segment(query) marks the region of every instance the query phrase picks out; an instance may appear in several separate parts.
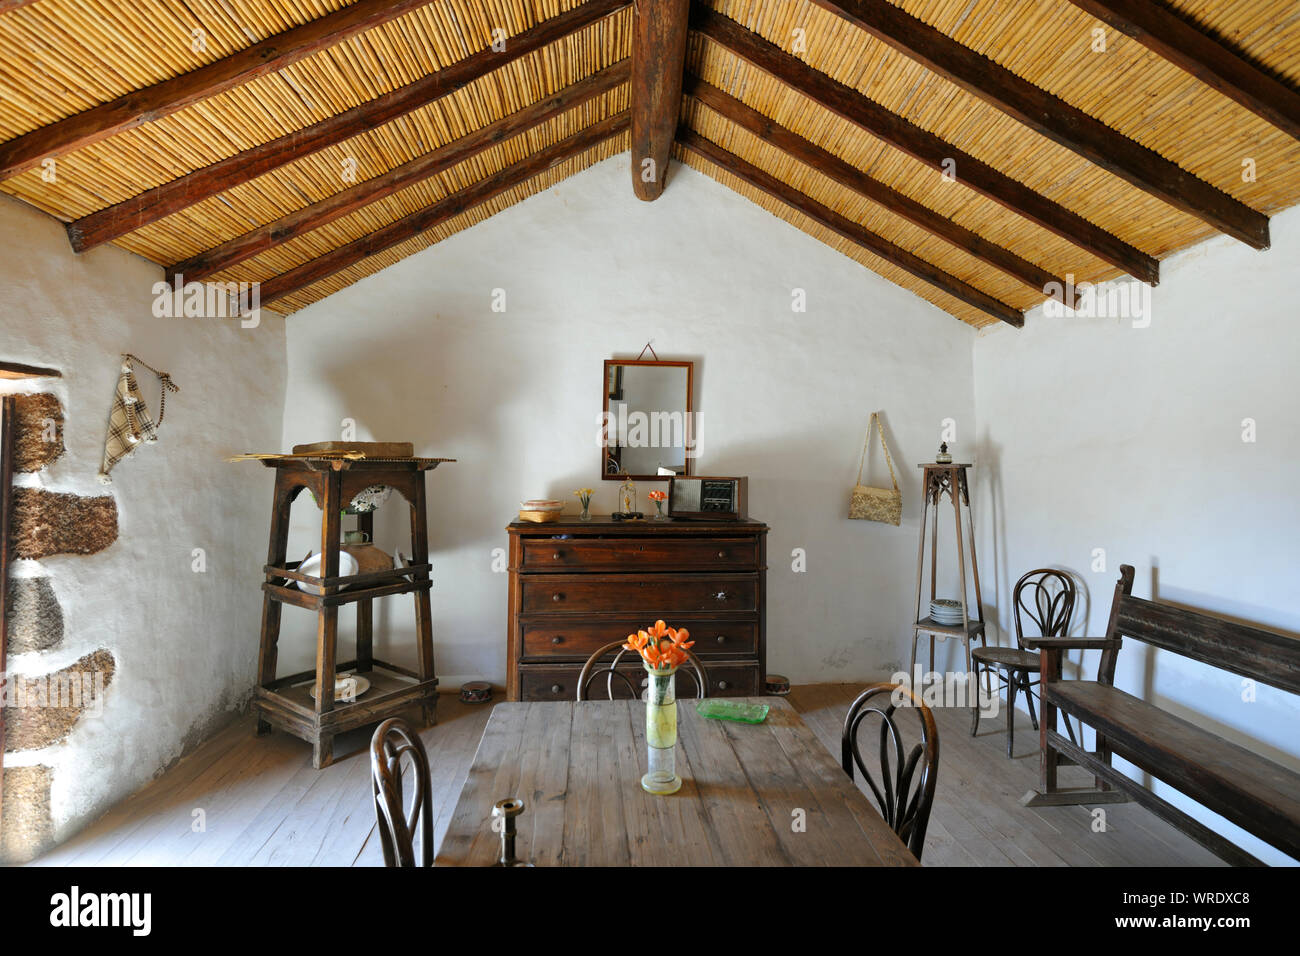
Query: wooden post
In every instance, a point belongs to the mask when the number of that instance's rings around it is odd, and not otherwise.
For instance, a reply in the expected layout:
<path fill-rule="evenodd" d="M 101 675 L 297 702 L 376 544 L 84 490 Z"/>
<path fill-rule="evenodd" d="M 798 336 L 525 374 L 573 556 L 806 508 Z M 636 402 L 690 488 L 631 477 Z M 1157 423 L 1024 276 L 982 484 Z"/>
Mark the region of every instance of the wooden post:
<path fill-rule="evenodd" d="M 1050 746 L 1049 735 L 1056 725 L 1057 708 L 1050 700 L 1047 693 L 1048 683 L 1061 679 L 1061 651 L 1057 649 L 1042 648 L 1040 652 L 1040 780 L 1039 794 L 1046 795 L 1056 792 L 1057 786 L 1058 755 Z"/>
<path fill-rule="evenodd" d="M 318 621 L 316 656 L 316 690 L 315 711 L 317 722 L 334 709 L 334 697 L 338 609 L 337 605 L 329 605 L 320 610 Z M 336 466 L 327 473 L 324 484 L 321 544 L 322 576 L 325 580 L 337 578 L 339 574 L 341 489 L 342 473 Z M 313 766 L 318 769 L 331 763 L 333 758 L 333 738 L 318 727 L 318 737 L 313 746 Z M 338 591 L 337 585 L 322 585 L 322 598 L 329 598 Z"/>
<path fill-rule="evenodd" d="M 356 617 L 357 625 L 356 648 L 356 671 L 361 674 L 373 670 L 373 600 L 366 599 L 357 602 Z M 358 515 L 358 530 L 365 532 L 367 542 L 374 543 L 374 519 L 373 512 L 365 512 Z"/>
<path fill-rule="evenodd" d="M 269 536 L 267 564 L 276 567 L 284 567 L 287 562 L 287 545 L 290 510 L 296 494 L 290 488 L 283 470 L 276 469 L 273 512 Z M 266 687 L 275 679 L 278 660 L 278 642 L 281 620 L 281 603 L 264 590 L 261 636 L 259 647 L 258 676 L 258 687 Z M 257 719 L 256 733 L 262 735 L 271 732 L 272 725 L 260 714 Z"/>
<path fill-rule="evenodd" d="M 418 672 L 420 681 L 434 680 L 435 674 L 432 641 L 430 591 L 422 588 L 415 593 L 417 637 Z M 417 565 L 428 564 L 428 546 L 426 508 L 426 476 L 424 471 L 417 471 L 412 478 L 415 492 L 414 501 L 410 502 L 412 555 L 412 562 Z M 422 715 L 427 726 L 436 722 L 436 697 L 433 704 L 422 704 Z M 428 572 L 422 571 L 415 574 L 416 580 L 427 581 L 430 576 Z"/>
<path fill-rule="evenodd" d="M 634 5 L 630 93 L 631 115 L 631 166 L 634 192 L 639 199 L 652 202 L 663 192 L 671 151 L 680 113 L 690 0 L 638 0 Z"/>

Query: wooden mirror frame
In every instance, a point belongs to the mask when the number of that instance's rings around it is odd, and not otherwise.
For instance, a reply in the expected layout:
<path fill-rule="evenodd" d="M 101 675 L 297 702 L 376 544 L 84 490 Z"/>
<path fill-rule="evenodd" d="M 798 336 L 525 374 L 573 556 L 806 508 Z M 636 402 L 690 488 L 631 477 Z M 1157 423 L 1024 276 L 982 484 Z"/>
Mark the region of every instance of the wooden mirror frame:
<path fill-rule="evenodd" d="M 693 420 L 694 362 L 611 358 L 604 360 L 602 380 L 602 424 L 607 427 L 609 411 L 609 386 L 611 366 L 649 366 L 685 368 L 687 377 L 684 431 L 685 446 L 689 451 L 693 442 Z M 655 474 L 641 474 L 609 473 L 607 467 L 607 433 L 602 432 L 600 471 L 602 480 L 667 481 L 669 477 Z M 686 454 L 683 475 L 692 475 L 693 455 Z"/>

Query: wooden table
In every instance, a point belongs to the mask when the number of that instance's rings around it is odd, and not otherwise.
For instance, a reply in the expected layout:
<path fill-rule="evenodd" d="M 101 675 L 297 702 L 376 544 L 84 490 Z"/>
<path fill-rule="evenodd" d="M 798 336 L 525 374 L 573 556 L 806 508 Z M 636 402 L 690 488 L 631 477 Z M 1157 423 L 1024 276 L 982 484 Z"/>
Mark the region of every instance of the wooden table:
<path fill-rule="evenodd" d="M 529 702 L 498 704 L 492 712 L 436 861 L 438 865 L 492 865 L 499 856 L 500 836 L 491 829 L 491 808 L 500 799 L 519 796 L 527 805 L 518 822 L 517 856 L 539 866 L 716 865 L 919 865 L 792 707 L 780 697 L 741 698 L 772 707 L 765 724 L 753 725 L 700 718 L 693 700 L 680 701 L 677 770 L 684 782 L 679 793 L 665 797 L 646 794 L 638 783 L 646 768 L 644 703 L 637 701 Z"/>

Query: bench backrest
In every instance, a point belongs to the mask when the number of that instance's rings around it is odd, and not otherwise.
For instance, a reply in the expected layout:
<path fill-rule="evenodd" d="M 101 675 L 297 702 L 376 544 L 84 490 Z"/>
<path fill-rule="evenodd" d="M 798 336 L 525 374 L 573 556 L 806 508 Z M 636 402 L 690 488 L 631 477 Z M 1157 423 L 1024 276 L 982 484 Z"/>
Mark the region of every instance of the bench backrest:
<path fill-rule="evenodd" d="M 1124 564 L 1112 608 L 1108 637 L 1115 638 L 1124 636 L 1283 690 L 1300 694 L 1300 640 L 1172 605 L 1153 602 L 1132 596 L 1133 567 Z M 1113 681 L 1114 651 L 1103 652 L 1102 671 Z M 1106 654 L 1111 656 L 1108 673 Z"/>

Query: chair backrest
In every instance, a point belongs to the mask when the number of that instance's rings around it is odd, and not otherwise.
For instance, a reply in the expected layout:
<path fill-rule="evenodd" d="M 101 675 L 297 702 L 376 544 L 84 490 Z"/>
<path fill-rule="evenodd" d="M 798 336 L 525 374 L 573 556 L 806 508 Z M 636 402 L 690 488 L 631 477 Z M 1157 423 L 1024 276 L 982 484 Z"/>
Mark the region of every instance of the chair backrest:
<path fill-rule="evenodd" d="M 1038 633 L 1029 633 L 1030 637 L 1059 637 L 1067 635 L 1075 606 L 1077 591 L 1073 579 L 1063 572 L 1052 569 L 1037 569 L 1024 574 L 1016 583 L 1013 590 L 1014 619 L 1018 646 L 1025 648 L 1025 624 L 1031 624 Z"/>
<path fill-rule="evenodd" d="M 370 750 L 372 788 L 378 829 L 386 867 L 415 867 L 414 835 L 418 825 L 421 844 L 420 866 L 431 867 L 433 862 L 433 831 L 434 823 L 429 762 L 423 743 L 407 723 L 397 718 L 391 718 L 380 724 L 372 738 Z M 408 756 L 414 782 L 409 812 L 404 808 L 402 758 Z"/>
<path fill-rule="evenodd" d="M 937 729 L 931 709 L 902 685 L 881 683 L 869 687 L 860 694 L 848 710 L 842 730 L 842 767 L 852 780 L 855 765 L 867 782 L 886 822 L 920 861 L 937 782 L 939 742 Z M 874 715 L 880 718 L 878 767 L 880 785 L 859 748 L 864 724 Z M 896 710 L 914 710 L 918 716 L 921 740 L 905 754 Z"/>
<path fill-rule="evenodd" d="M 623 649 L 624 641 L 614 641 L 602 647 L 592 654 L 583 666 L 578 679 L 576 697 L 578 701 L 589 699 L 588 690 L 590 684 L 599 676 L 606 675 L 606 699 L 615 700 L 615 687 L 627 689 L 629 699 L 640 699 L 642 677 L 638 672 L 642 666 L 639 654 Z M 678 669 L 677 676 L 687 675 L 695 686 L 695 697 L 702 699 L 707 696 L 707 682 L 703 665 L 691 650 L 687 650 L 688 662 Z M 625 656 L 637 665 L 638 671 L 617 670 Z M 612 653 L 612 657 L 607 662 L 601 659 Z M 681 697 L 679 680 L 676 696 Z"/>

